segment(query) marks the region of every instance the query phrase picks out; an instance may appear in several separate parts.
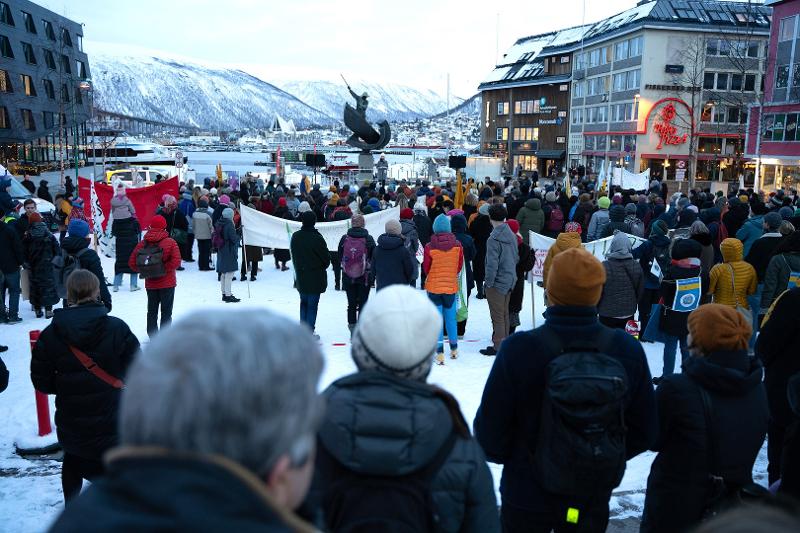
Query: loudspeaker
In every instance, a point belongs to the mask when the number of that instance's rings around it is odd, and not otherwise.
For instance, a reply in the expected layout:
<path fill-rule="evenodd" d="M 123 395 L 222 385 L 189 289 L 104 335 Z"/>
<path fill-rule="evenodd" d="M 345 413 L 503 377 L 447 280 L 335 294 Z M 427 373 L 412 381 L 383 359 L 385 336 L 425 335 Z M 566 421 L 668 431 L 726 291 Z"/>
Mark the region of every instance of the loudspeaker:
<path fill-rule="evenodd" d="M 466 156 L 449 156 L 449 162 L 448 166 L 453 169 L 461 169 L 466 167 Z"/>
<path fill-rule="evenodd" d="M 306 165 L 312 167 L 324 167 L 326 164 L 326 159 L 324 154 L 306 154 L 305 159 Z"/>

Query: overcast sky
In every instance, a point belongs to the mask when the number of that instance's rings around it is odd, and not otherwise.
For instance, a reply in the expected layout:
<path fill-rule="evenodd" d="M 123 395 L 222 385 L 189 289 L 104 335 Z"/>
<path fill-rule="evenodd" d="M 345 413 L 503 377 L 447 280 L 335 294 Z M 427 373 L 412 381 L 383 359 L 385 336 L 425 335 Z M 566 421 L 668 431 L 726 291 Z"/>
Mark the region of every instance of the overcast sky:
<path fill-rule="evenodd" d="M 506 0 L 487 8 L 488 2 L 456 0 L 395 0 L 391 1 L 311 0 L 33 0 L 84 25 L 85 40 L 139 46 L 243 69 L 267 81 L 283 79 L 339 79 L 340 72 L 348 78 L 400 83 L 420 88 L 430 88 L 444 95 L 449 71 L 453 96 L 467 97 L 477 92 L 477 85 L 495 65 L 497 41 L 501 55 L 520 37 L 581 24 L 583 20 L 584 0 Z M 585 0 L 585 22 L 592 22 L 635 6 L 636 0 Z"/>

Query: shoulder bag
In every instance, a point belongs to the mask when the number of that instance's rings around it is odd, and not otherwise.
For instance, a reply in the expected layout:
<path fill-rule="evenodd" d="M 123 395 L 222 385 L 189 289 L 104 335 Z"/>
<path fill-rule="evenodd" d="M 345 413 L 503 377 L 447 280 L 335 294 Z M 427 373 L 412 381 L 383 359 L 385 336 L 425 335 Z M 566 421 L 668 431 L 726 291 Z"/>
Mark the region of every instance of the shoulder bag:
<path fill-rule="evenodd" d="M 92 358 L 84 352 L 77 348 L 69 344 L 68 347 L 71 352 L 88 371 L 115 389 L 124 389 L 124 382 L 108 373 L 102 368 L 98 366 Z"/>

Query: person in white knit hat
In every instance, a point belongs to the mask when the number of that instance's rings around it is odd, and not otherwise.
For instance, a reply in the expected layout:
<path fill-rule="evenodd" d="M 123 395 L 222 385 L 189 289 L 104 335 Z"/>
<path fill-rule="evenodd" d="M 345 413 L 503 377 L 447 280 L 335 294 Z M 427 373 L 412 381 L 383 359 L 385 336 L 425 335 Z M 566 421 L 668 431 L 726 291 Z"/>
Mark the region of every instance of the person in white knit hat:
<path fill-rule="evenodd" d="M 400 284 L 388 286 L 375 294 L 366 305 L 353 334 L 351 355 L 359 371 L 334 382 L 323 394 L 327 403 L 326 414 L 319 431 L 315 476 L 309 500 L 321 502 L 328 530 L 344 530 L 356 523 L 371 531 L 389 531 L 390 525 L 403 524 L 411 531 L 429 530 L 424 524 L 437 523 L 437 531 L 464 531 L 499 532 L 500 526 L 492 480 L 483 452 L 471 435 L 455 398 L 444 390 L 426 383 L 442 326 L 439 313 L 423 292 Z M 430 506 L 413 505 L 413 491 L 432 501 Z M 378 486 L 373 481 L 379 478 L 384 480 Z"/>

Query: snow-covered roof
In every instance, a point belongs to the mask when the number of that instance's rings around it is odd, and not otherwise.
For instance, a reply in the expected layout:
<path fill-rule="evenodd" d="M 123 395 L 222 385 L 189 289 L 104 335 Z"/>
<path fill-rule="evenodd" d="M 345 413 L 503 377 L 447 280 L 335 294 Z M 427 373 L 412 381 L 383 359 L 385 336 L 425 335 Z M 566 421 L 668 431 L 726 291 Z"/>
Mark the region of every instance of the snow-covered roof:
<path fill-rule="evenodd" d="M 655 1 L 636 6 L 623 12 L 588 26 L 584 39 L 588 39 L 592 37 L 613 31 L 626 25 L 642 19 L 650 15 L 650 14 L 657 4 Z"/>

